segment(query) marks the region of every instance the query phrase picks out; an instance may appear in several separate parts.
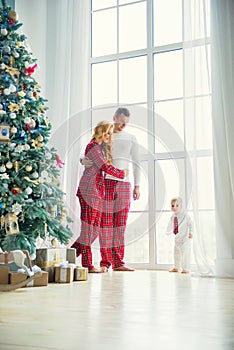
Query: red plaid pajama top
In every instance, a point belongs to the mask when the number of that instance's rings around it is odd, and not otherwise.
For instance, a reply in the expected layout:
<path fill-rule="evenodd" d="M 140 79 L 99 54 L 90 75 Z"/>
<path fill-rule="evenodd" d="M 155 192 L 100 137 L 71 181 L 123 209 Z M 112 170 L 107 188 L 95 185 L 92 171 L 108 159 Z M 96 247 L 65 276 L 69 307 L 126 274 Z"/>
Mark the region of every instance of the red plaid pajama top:
<path fill-rule="evenodd" d="M 85 152 L 86 156 L 93 161 L 93 165 L 89 168 L 85 169 L 80 181 L 77 193 L 80 202 L 81 212 L 80 216 L 81 220 L 81 232 L 76 244 L 75 242 L 74 247 L 82 245 L 80 253 L 82 253 L 82 265 L 91 268 L 92 266 L 92 258 L 90 246 L 99 234 L 101 225 L 103 224 L 102 212 L 103 208 L 103 201 L 105 197 L 105 186 L 104 173 L 107 173 L 120 179 L 124 179 L 124 171 L 107 164 L 106 160 L 104 157 L 101 146 L 93 140 L 87 146 Z"/>

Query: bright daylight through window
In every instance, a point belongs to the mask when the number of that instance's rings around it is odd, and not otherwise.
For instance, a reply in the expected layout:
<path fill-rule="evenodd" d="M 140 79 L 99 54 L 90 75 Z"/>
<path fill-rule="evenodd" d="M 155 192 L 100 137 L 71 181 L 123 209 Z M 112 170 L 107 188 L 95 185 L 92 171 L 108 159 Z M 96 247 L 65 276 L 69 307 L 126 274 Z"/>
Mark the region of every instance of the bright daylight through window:
<path fill-rule="evenodd" d="M 212 262 L 215 256 L 213 175 L 210 74 L 209 1 L 205 10 L 199 7 L 199 2 L 193 1 L 188 2 L 181 0 L 145 0 L 141 1 L 119 0 L 91 0 L 91 54 L 90 61 L 91 69 L 92 125 L 104 119 L 111 121 L 115 110 L 119 106 L 127 107 L 131 113 L 130 122 L 126 130 L 136 136 L 141 146 L 141 162 L 142 172 L 140 189 L 141 197 L 139 201 L 132 202 L 127 228 L 126 241 L 126 261 L 134 264 L 139 267 L 166 267 L 173 262 L 173 239 L 164 234 L 171 214 L 170 199 L 178 195 L 183 198 L 183 204 L 194 222 L 194 235 L 202 237 L 202 251 Z M 193 254 L 192 264 L 198 263 Z M 99 254 L 98 249 L 95 254 Z"/>

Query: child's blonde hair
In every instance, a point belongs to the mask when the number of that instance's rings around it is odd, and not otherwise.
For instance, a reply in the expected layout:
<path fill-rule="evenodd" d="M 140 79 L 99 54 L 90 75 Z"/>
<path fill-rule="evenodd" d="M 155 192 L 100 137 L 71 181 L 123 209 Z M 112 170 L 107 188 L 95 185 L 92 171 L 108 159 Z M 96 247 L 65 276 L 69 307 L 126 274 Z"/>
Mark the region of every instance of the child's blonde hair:
<path fill-rule="evenodd" d="M 175 197 L 171 199 L 171 205 L 174 203 L 178 203 L 179 207 L 182 208 L 182 203 L 183 205 L 182 198 L 180 197 Z"/>
<path fill-rule="evenodd" d="M 108 143 L 104 143 L 101 145 L 103 149 L 105 156 L 106 159 L 108 164 L 112 164 L 112 141 L 113 125 L 107 121 L 102 121 L 98 123 L 94 129 L 93 135 L 92 136 L 92 140 L 96 140 L 94 141 L 99 142 L 102 140 L 103 135 L 108 134 L 109 132 L 110 136 L 109 141 Z"/>

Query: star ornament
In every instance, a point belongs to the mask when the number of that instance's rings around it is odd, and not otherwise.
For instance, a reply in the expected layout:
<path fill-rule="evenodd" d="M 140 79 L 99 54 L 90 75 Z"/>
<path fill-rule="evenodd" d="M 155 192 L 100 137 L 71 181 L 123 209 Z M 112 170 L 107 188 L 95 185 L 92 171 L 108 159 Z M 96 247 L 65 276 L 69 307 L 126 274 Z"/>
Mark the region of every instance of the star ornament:
<path fill-rule="evenodd" d="M 34 139 L 32 142 L 32 146 L 36 149 L 41 149 L 43 145 L 44 144 L 38 141 L 39 140 Z"/>
<path fill-rule="evenodd" d="M 18 69 L 13 67 L 11 67 L 7 65 L 5 65 L 5 71 L 11 75 L 13 77 L 19 77 L 20 73 Z"/>
<path fill-rule="evenodd" d="M 11 102 L 10 103 L 8 107 L 9 108 L 11 112 L 19 111 L 21 107 L 21 106 L 18 105 L 18 104 Z"/>
<path fill-rule="evenodd" d="M 12 205 L 12 212 L 17 215 L 21 212 L 22 212 L 22 205 L 18 203 L 16 203 Z"/>
<path fill-rule="evenodd" d="M 0 174 L 0 179 L 2 180 L 6 179 L 7 181 L 9 179 L 9 175 L 5 173 L 4 174 Z"/>

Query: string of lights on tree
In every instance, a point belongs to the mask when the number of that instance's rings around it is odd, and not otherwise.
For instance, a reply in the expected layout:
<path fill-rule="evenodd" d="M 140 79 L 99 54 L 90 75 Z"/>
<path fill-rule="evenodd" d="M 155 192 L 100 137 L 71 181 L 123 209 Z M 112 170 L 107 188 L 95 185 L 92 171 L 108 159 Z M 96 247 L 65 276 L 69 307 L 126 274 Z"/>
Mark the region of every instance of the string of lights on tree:
<path fill-rule="evenodd" d="M 22 25 L 18 20 L 18 16 L 16 12 L 6 5 L 6 1 L 2 1 L 2 6 L 0 10 L 0 245 L 4 250 L 21 249 L 27 249 L 31 255 L 35 253 L 36 247 L 35 243 L 38 236 L 42 238 L 48 234 L 56 238 L 62 243 L 67 243 L 72 234 L 69 227 L 71 220 L 68 216 L 64 201 L 64 194 L 59 187 L 59 180 L 60 168 L 63 164 L 54 148 L 48 148 L 47 144 L 51 133 L 51 125 L 47 117 L 46 99 L 41 96 L 41 89 L 34 77 L 34 72 L 38 68 L 37 61 L 33 56 L 27 45 L 26 36 L 18 31 Z"/>

